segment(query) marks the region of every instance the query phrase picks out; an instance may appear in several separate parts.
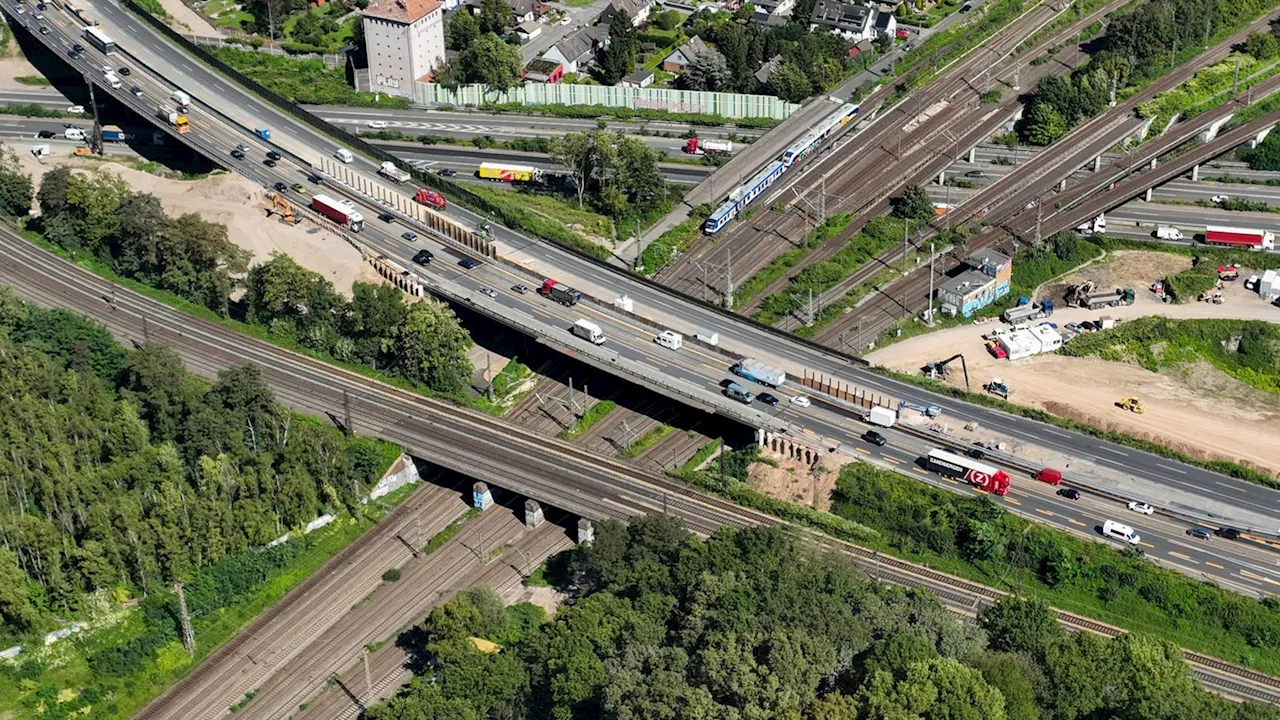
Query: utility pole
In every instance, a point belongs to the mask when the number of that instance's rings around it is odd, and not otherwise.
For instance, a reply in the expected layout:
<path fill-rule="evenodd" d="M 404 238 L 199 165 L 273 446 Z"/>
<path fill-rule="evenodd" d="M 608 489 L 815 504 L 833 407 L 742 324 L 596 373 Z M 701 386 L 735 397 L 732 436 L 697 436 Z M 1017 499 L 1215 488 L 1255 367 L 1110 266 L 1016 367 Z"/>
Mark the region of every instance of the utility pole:
<path fill-rule="evenodd" d="M 734 300 L 733 296 L 734 290 L 732 275 L 732 268 L 731 249 L 726 246 L 726 282 L 725 305 L 726 309 L 732 310 L 734 306 Z"/>
<path fill-rule="evenodd" d="M 1205 20 L 1204 45 L 1203 49 L 1207 50 L 1209 47 L 1210 20 L 1207 16 Z"/>
<path fill-rule="evenodd" d="M 352 425 L 352 417 L 350 396 L 348 391 L 344 388 L 343 393 L 344 423 L 344 433 L 349 437 L 353 434 Z"/>
<path fill-rule="evenodd" d="M 819 225 L 826 221 L 826 207 L 825 203 L 826 191 L 825 192 L 826 179 L 825 174 L 821 179 L 819 202 Z M 1237 61 L 1237 68 L 1238 66 L 1238 59 Z"/>
<path fill-rule="evenodd" d="M 1237 57 L 1235 61 L 1234 75 L 1233 82 L 1233 90 L 1232 94 L 1234 98 L 1237 94 L 1238 90 L 1239 68 L 1239 58 Z"/>
<path fill-rule="evenodd" d="M 487 384 L 486 394 L 488 399 L 491 403 L 495 401 L 494 378 L 492 374 L 492 357 L 490 353 L 486 353 L 486 367 L 485 376 Z"/>
<path fill-rule="evenodd" d="M 182 583 L 174 583 L 174 590 L 178 597 L 180 618 L 181 633 L 183 644 L 190 657 L 194 657 L 196 650 L 195 638 L 186 602 Z"/>
<path fill-rule="evenodd" d="M 935 250 L 934 242 L 930 241 L 930 258 L 929 275 L 930 283 L 928 301 L 929 305 L 927 315 L 927 322 L 932 328 L 934 319 L 933 315 L 934 299 L 934 272 Z"/>
<path fill-rule="evenodd" d="M 369 665 L 369 650 L 367 644 L 363 649 L 363 666 L 367 697 L 370 700 L 372 696 L 372 689 Z"/>
<path fill-rule="evenodd" d="M 102 141 L 100 118 L 96 101 L 94 84 L 86 74 L 85 79 L 88 87 L 90 98 L 90 106 L 92 110 L 93 118 L 93 126 L 89 142 L 92 151 L 101 156 L 104 155 L 104 145 Z"/>
<path fill-rule="evenodd" d="M 1116 97 L 1118 74 L 1114 73 L 1111 79 L 1111 85 L 1109 99 L 1109 107 L 1113 108 L 1117 105 Z"/>
<path fill-rule="evenodd" d="M 1041 197 L 1036 198 L 1037 214 L 1035 241 L 1037 246 L 1041 243 L 1042 213 L 1042 209 L 1043 203 Z"/>
<path fill-rule="evenodd" d="M 904 219 L 904 234 L 902 254 L 902 275 L 906 276 L 908 272 L 907 263 L 907 256 L 909 236 L 909 219 Z"/>

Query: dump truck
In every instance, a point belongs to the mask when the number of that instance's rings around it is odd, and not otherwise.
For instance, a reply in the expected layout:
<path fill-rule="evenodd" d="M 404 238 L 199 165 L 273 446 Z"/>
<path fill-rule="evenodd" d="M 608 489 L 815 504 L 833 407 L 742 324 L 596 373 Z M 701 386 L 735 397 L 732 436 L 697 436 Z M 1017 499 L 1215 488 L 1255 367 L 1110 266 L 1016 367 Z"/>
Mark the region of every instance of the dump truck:
<path fill-rule="evenodd" d="M 1006 310 L 1002 315 L 1002 319 L 1006 322 L 1012 324 L 1049 317 L 1053 314 L 1055 304 L 1050 300 L 1046 300 L 1041 303 L 1034 303 L 1028 302 Z"/>
<path fill-rule="evenodd" d="M 1208 226 L 1205 232 L 1205 240 L 1206 244 L 1245 248 L 1255 250 L 1273 250 L 1275 246 L 1275 236 L 1271 231 L 1245 229 L 1216 226 Z"/>
<path fill-rule="evenodd" d="M 311 208 L 327 217 L 336 223 L 345 227 L 353 232 L 359 232 L 364 226 L 364 217 L 356 208 L 355 204 L 349 199 L 338 199 L 322 194 L 312 196 Z"/>
<path fill-rule="evenodd" d="M 184 134 L 188 132 L 190 128 L 189 121 L 186 115 L 178 112 L 172 108 L 162 106 L 157 108 L 156 114 L 158 118 L 165 120 L 179 132 Z"/>
<path fill-rule="evenodd" d="M 546 279 L 538 289 L 537 293 L 566 306 L 572 306 L 581 301 L 582 297 L 580 292 L 564 284 L 558 282 L 553 279 Z"/>
<path fill-rule="evenodd" d="M 729 156 L 732 152 L 732 142 L 726 140 L 704 139 L 696 137 L 692 137 L 687 140 L 684 150 L 686 154 L 716 156 Z"/>
<path fill-rule="evenodd" d="M 1123 305 L 1132 305 L 1135 299 L 1135 291 L 1131 288 L 1118 288 L 1111 292 L 1091 294 L 1086 297 L 1080 306 L 1089 309 L 1095 309 Z"/>
<path fill-rule="evenodd" d="M 425 188 L 419 188 L 414 197 L 415 201 L 421 204 L 439 209 L 444 209 L 447 205 L 447 201 L 443 195 L 435 191 Z"/>
<path fill-rule="evenodd" d="M 478 176 L 483 179 L 504 182 L 535 182 L 541 180 L 543 174 L 540 169 L 530 166 L 486 162 L 481 164 L 478 169 Z"/>
<path fill-rule="evenodd" d="M 998 496 L 1007 496 L 1011 479 L 1006 473 L 993 466 L 965 456 L 943 449 L 930 450 L 925 458 L 927 466 L 936 473 L 964 481 L 982 490 Z"/>
<path fill-rule="evenodd" d="M 749 380 L 774 388 L 781 388 L 786 383 L 786 373 L 781 370 L 767 366 L 751 358 L 747 358 L 732 366 L 731 370 L 734 374 Z"/>
<path fill-rule="evenodd" d="M 412 175 L 396 166 L 392 161 L 386 161 L 381 163 L 378 174 L 401 184 L 408 182 L 412 179 Z"/>

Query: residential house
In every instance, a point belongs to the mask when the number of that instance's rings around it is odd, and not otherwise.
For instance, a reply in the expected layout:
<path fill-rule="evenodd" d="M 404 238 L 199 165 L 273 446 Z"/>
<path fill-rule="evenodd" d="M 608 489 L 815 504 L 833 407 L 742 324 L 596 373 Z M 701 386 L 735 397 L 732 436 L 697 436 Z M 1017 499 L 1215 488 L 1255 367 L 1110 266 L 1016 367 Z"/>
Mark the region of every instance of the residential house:
<path fill-rule="evenodd" d="M 795 4 L 795 0 L 753 0 L 756 15 L 770 15 L 785 16 L 790 14 Z"/>
<path fill-rule="evenodd" d="M 522 79 L 527 82 L 531 82 L 547 84 L 553 84 L 558 82 L 562 79 L 565 72 L 564 66 L 560 63 L 542 58 L 529 61 L 524 68 L 522 74 Z"/>
<path fill-rule="evenodd" d="M 655 76 L 652 71 L 644 70 L 638 70 L 624 76 L 619 83 L 619 87 L 630 88 L 644 88 L 649 86 L 654 82 Z"/>
<path fill-rule="evenodd" d="M 818 0 L 810 17 L 810 30 L 824 29 L 855 42 L 874 38 L 874 11 L 869 7 L 838 2 L 838 0 Z"/>
<path fill-rule="evenodd" d="M 667 72 L 681 73 L 690 65 L 696 56 L 709 50 L 709 46 L 698 36 L 694 36 L 679 47 L 664 59 L 662 69 Z"/>
<path fill-rule="evenodd" d="M 767 85 L 773 74 L 783 62 L 783 57 L 779 54 L 768 60 L 754 73 L 756 80 L 762 85 Z"/>
<path fill-rule="evenodd" d="M 530 20 L 519 23 L 515 31 L 517 36 L 521 44 L 526 44 L 535 38 L 542 34 L 542 25 L 536 21 Z"/>
<path fill-rule="evenodd" d="M 534 0 L 506 0 L 512 9 L 513 15 L 513 20 L 512 25 L 517 26 L 523 23 L 535 21 L 535 6 L 539 4 Z"/>
<path fill-rule="evenodd" d="M 952 316 L 959 314 L 969 318 L 976 311 L 1009 294 L 1011 285 L 1012 261 L 1010 257 L 992 250 L 984 250 L 965 259 L 963 264 L 964 270 L 959 274 L 942 283 L 937 291 L 943 313 Z"/>
<path fill-rule="evenodd" d="M 370 83 L 373 91 L 413 99 L 416 81 L 428 78 L 433 69 L 445 60 L 443 6 L 436 0 L 373 0 L 362 12 L 362 23 L 367 41 Z"/>
<path fill-rule="evenodd" d="M 779 28 L 785 26 L 788 22 L 788 16 L 773 14 L 767 14 L 756 12 L 750 17 L 750 22 L 764 26 L 768 28 Z"/>
<path fill-rule="evenodd" d="M 566 74 L 585 72 L 592 63 L 596 52 L 605 43 L 596 39 L 601 35 L 594 27 L 581 29 L 567 35 L 553 45 L 543 54 L 541 58 L 561 64 Z M 607 39 L 607 27 L 603 36 Z"/>
<path fill-rule="evenodd" d="M 637 27 L 648 21 L 651 10 L 656 0 L 611 0 L 610 4 L 604 10 L 599 17 L 599 23 L 609 25 L 620 10 L 625 10 L 632 19 L 632 24 Z"/>
<path fill-rule="evenodd" d="M 874 32 L 876 37 L 886 36 L 892 39 L 896 36 L 897 30 L 897 24 L 895 16 L 892 12 L 877 12 L 874 25 Z"/>

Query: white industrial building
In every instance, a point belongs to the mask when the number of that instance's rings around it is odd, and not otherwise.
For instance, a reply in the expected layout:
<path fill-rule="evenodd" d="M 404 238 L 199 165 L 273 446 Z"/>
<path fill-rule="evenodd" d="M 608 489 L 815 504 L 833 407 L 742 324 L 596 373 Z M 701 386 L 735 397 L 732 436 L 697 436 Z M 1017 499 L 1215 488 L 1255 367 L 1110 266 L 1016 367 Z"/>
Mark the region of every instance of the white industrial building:
<path fill-rule="evenodd" d="M 1006 353 L 1010 361 L 1017 360 L 1039 354 L 1053 352 L 1063 345 L 1063 337 L 1049 325 L 1038 325 L 1031 327 L 1024 327 L 998 334 L 997 340 Z"/>
<path fill-rule="evenodd" d="M 415 82 L 428 76 L 445 58 L 443 6 L 435 0 L 373 0 L 363 12 L 363 20 L 369 64 L 371 91 L 414 99 Z"/>
<path fill-rule="evenodd" d="M 1264 300 L 1273 300 L 1280 296 L 1280 275 L 1274 269 L 1265 271 L 1257 286 L 1257 291 Z"/>

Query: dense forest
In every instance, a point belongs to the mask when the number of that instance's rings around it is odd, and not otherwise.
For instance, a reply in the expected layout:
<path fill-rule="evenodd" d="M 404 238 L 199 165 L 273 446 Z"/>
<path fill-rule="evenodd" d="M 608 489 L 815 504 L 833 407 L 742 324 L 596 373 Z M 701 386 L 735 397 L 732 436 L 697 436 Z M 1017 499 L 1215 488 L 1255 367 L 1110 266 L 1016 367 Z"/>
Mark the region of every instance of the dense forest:
<path fill-rule="evenodd" d="M 348 438 L 332 427 L 291 414 L 275 402 L 255 365 L 226 371 L 213 383 L 188 375 L 176 354 L 157 344 L 126 352 L 102 327 L 67 311 L 41 309 L 18 301 L 8 289 L 0 288 L 0 392 L 5 408 L 0 425 L 0 647 L 51 628 L 59 620 L 80 618 L 101 590 L 120 602 L 132 597 L 168 593 L 168 584 L 268 543 L 326 511 L 358 513 L 360 499 L 399 451 L 383 442 Z M 194 606 L 208 593 L 235 592 L 236 582 L 224 578 L 194 592 Z M 273 563 L 269 556 L 253 553 L 249 564 Z"/>
<path fill-rule="evenodd" d="M 549 574 L 569 597 L 552 622 L 514 624 L 481 595 L 462 595 L 430 614 L 412 650 L 421 673 L 403 693 L 368 712 L 369 720 L 478 720 L 485 718 L 668 720 L 778 718 L 818 720 L 1101 720 L 1258 720 L 1280 718 L 1275 708 L 1235 704 L 1200 690 L 1176 647 L 1136 634 L 1108 641 L 1091 634 L 1067 634 L 1039 601 L 1010 599 L 984 612 L 976 625 L 959 621 L 930 594 L 879 585 L 837 557 L 823 556 L 779 529 L 728 529 L 703 542 L 693 537 L 671 518 L 656 516 L 600 527 L 595 542 L 554 559 Z M 484 637 L 504 645 L 496 654 L 477 650 L 470 637 Z"/>
<path fill-rule="evenodd" d="M 1122 100 L 1130 88 L 1141 87 L 1169 72 L 1190 53 L 1199 53 L 1218 32 L 1240 28 L 1274 6 L 1264 0 L 1240 0 L 1236 2 L 1219 2 L 1207 0 L 1161 0 L 1135 4 L 1128 10 L 1111 18 L 1105 34 L 1094 43 L 1098 48 L 1085 64 L 1067 76 L 1048 76 L 1040 81 L 1019 128 L 1020 137 L 1032 144 L 1047 145 L 1081 122 L 1102 112 L 1109 103 L 1113 88 Z M 1280 27 L 1273 26 L 1270 32 L 1257 33 L 1242 48 L 1262 61 L 1268 60 L 1276 50 L 1274 35 Z"/>
<path fill-rule="evenodd" d="M 352 300 L 340 294 L 326 278 L 279 254 L 249 269 L 247 253 L 229 240 L 226 226 L 206 221 L 193 213 L 171 219 L 155 196 L 133 192 L 119 177 L 104 170 L 88 173 L 63 167 L 45 174 L 37 194 L 41 216 L 31 225 L 50 241 L 73 254 L 89 254 L 119 275 L 165 291 L 219 314 L 266 328 L 275 339 L 307 348 L 323 357 L 373 366 L 436 392 L 458 395 L 470 385 L 473 368 L 465 354 L 472 341 L 448 306 L 432 301 L 406 303 L 400 291 L 388 285 L 354 283 Z M 231 298 L 241 288 L 245 294 L 234 303 Z M 0 164 L 0 189 L 6 184 Z"/>

